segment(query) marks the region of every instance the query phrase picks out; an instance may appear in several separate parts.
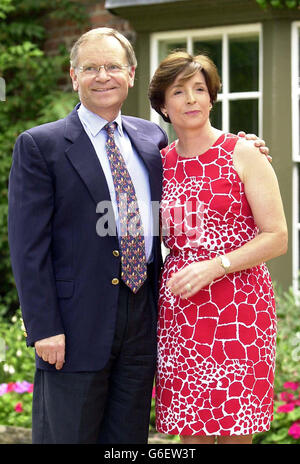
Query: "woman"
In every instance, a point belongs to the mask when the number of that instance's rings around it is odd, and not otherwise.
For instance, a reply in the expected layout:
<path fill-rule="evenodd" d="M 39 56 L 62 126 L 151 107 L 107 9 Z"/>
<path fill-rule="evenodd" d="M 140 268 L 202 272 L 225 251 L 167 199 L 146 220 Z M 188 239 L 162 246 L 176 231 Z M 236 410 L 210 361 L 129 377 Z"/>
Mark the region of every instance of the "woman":
<path fill-rule="evenodd" d="M 219 443 L 252 443 L 252 434 L 269 429 L 272 417 L 276 332 L 275 304 L 271 280 L 265 262 L 287 251 L 287 228 L 277 180 L 271 165 L 250 143 L 231 134 L 224 133 L 211 126 L 209 116 L 220 86 L 220 80 L 215 66 L 207 56 L 200 55 L 193 57 L 185 52 L 173 52 L 161 63 L 150 84 L 149 95 L 152 107 L 167 121 L 173 123 L 178 139 L 162 151 L 164 174 L 161 216 L 164 243 L 170 250 L 162 275 L 159 305 L 157 395 L 156 402 L 157 428 L 160 432 L 180 435 L 183 443 L 214 443 L 216 436 Z"/>

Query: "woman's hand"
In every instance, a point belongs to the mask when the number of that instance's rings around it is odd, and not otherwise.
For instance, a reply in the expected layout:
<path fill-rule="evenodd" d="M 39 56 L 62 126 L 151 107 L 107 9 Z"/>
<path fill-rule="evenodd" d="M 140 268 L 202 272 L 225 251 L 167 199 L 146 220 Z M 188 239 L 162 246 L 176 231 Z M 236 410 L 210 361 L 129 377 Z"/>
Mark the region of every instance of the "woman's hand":
<path fill-rule="evenodd" d="M 197 262 L 188 265 L 183 269 L 173 274 L 167 283 L 167 286 L 174 295 L 179 295 L 183 298 L 187 298 L 192 296 L 200 290 L 208 285 L 214 280 L 224 275 L 225 272 L 220 263 L 218 258 L 214 258 L 214 259 Z"/>

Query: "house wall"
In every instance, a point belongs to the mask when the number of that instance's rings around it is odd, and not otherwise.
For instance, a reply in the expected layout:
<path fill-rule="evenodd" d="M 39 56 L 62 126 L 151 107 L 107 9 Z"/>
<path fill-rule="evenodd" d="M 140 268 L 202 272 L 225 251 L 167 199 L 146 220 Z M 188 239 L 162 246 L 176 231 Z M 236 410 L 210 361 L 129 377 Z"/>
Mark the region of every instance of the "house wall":
<path fill-rule="evenodd" d="M 285 289 L 292 285 L 292 229 L 293 219 L 292 215 L 293 191 L 292 131 L 291 84 L 291 22 L 287 19 L 277 19 L 263 23 L 263 136 L 270 148 L 273 159 L 273 164 L 279 183 L 289 230 L 289 248 L 287 254 L 271 261 L 268 266 L 274 279 L 278 281 Z"/>
<path fill-rule="evenodd" d="M 134 40 L 135 32 L 131 27 L 128 20 L 110 13 L 105 7 L 105 0 L 73 0 L 76 2 L 84 6 L 87 17 L 87 19 L 81 28 L 73 22 L 62 20 L 61 21 L 50 19 L 47 20 L 46 24 L 48 32 L 48 39 L 45 45 L 46 52 L 56 54 L 59 52 L 59 46 L 63 44 L 70 49 L 73 44 L 82 33 L 90 29 L 98 27 L 110 27 L 118 29 L 122 33 L 130 40 Z"/>

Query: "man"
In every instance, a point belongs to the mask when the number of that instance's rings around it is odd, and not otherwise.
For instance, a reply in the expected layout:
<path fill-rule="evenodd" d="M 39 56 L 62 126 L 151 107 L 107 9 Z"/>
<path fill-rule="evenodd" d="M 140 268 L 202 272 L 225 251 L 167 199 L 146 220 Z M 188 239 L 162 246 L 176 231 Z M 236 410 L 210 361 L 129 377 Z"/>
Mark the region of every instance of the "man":
<path fill-rule="evenodd" d="M 81 103 L 64 119 L 28 130 L 19 136 L 15 146 L 9 184 L 9 238 L 12 264 L 27 334 L 27 345 L 35 347 L 37 368 L 34 385 L 33 412 L 33 443 L 147 443 L 150 406 L 156 359 L 156 308 L 158 276 L 161 264 L 160 243 L 157 232 L 155 208 L 161 197 L 162 168 L 159 150 L 168 144 L 166 134 L 157 125 L 137 118 L 121 116 L 120 110 L 134 81 L 136 61 L 132 47 L 125 37 L 112 29 L 100 28 L 88 32 L 79 38 L 71 52 L 71 76 L 74 90 L 78 91 Z M 128 205 L 131 224 L 136 225 L 138 234 L 124 233 L 124 197 L 133 202 Z"/>

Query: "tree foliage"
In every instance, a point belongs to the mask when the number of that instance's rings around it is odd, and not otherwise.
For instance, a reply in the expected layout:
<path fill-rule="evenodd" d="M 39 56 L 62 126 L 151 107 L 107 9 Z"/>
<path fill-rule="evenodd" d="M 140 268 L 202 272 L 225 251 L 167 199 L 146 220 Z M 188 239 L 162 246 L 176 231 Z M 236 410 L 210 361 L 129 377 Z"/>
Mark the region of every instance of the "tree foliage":
<path fill-rule="evenodd" d="M 68 68 L 68 52 L 62 44 L 53 57 L 44 53 L 44 45 L 47 38 L 46 22 L 49 18 L 71 20 L 80 26 L 86 18 L 83 7 L 80 3 L 70 0 L 5 0 L 1 0 L 0 5 L 0 77 L 5 80 L 6 92 L 5 101 L 0 101 L 0 275 L 0 315 L 14 312 L 18 305 L 18 300 L 10 265 L 7 232 L 7 201 L 8 179 L 11 162 L 11 156 L 16 137 L 23 131 L 34 126 L 63 117 L 70 111 L 77 100 L 77 95 L 60 89 L 59 84 L 67 76 Z"/>

